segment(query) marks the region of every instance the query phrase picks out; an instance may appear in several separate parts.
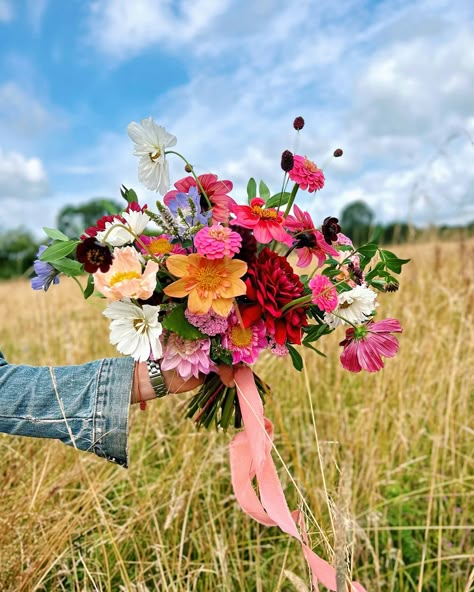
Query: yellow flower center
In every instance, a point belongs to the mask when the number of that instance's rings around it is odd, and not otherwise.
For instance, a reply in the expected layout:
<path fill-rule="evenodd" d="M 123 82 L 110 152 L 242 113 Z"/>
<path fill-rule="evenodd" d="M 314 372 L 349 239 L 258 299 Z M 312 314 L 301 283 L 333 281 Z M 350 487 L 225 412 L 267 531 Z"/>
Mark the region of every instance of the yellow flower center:
<path fill-rule="evenodd" d="M 252 211 L 261 218 L 264 219 L 273 219 L 277 218 L 277 213 L 275 210 L 269 209 L 265 209 L 260 206 L 252 206 Z"/>
<path fill-rule="evenodd" d="M 314 173 L 318 171 L 319 170 L 317 166 L 314 162 L 310 160 L 305 156 L 304 161 L 304 167 L 309 171 Z"/>
<path fill-rule="evenodd" d="M 209 236 L 210 236 L 216 240 L 224 241 L 227 237 L 227 235 L 224 229 L 222 228 L 211 228 L 209 231 Z"/>
<path fill-rule="evenodd" d="M 135 331 L 139 333 L 143 333 L 146 332 L 147 326 L 147 322 L 143 319 L 138 318 L 133 320 L 133 324 Z"/>
<path fill-rule="evenodd" d="M 252 341 L 252 330 L 249 328 L 244 328 L 238 325 L 231 328 L 231 340 L 234 345 L 238 347 L 245 347 L 251 345 Z"/>
<path fill-rule="evenodd" d="M 228 282 L 223 280 L 227 273 L 217 269 L 212 265 L 207 265 L 202 267 L 201 267 L 196 271 L 195 278 L 197 282 L 200 289 L 205 291 L 215 293 L 220 286 L 226 284 L 227 286 Z"/>
<path fill-rule="evenodd" d="M 173 246 L 168 239 L 164 238 L 156 238 L 147 246 L 150 252 L 154 255 L 163 255 L 168 254 L 173 251 Z"/>
<path fill-rule="evenodd" d="M 110 287 L 114 286 L 114 285 L 123 281 L 134 279 L 140 279 L 140 273 L 139 273 L 135 271 L 128 271 L 123 272 L 118 272 L 114 274 L 111 278 L 109 283 Z"/>
<path fill-rule="evenodd" d="M 161 149 L 160 148 L 155 146 L 156 150 L 155 152 L 151 153 L 149 153 L 149 157 L 152 162 L 154 162 L 158 159 L 159 159 L 162 153 Z"/>

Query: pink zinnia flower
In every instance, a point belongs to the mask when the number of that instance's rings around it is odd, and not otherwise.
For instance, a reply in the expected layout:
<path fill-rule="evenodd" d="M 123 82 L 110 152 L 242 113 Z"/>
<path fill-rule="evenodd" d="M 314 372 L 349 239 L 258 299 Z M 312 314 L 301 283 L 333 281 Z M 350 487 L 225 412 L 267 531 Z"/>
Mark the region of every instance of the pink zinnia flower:
<path fill-rule="evenodd" d="M 297 183 L 302 190 L 308 190 L 309 193 L 323 188 L 325 180 L 322 170 L 317 167 L 315 163 L 310 160 L 305 156 L 295 155 L 294 158 L 294 165 L 291 171 L 288 173 L 291 180 Z"/>
<path fill-rule="evenodd" d="M 402 333 L 402 328 L 398 320 L 391 318 L 376 322 L 370 322 L 363 326 L 355 328 L 349 328 L 346 332 L 346 339 L 339 343 L 344 349 L 340 357 L 343 367 L 352 372 L 360 372 L 363 368 L 369 372 L 375 372 L 385 367 L 381 356 L 388 357 L 394 357 L 398 351 L 399 347 L 398 340 L 391 333 L 393 332 Z"/>
<path fill-rule="evenodd" d="M 212 206 L 212 216 L 214 222 L 227 222 L 229 217 L 231 207 L 236 203 L 228 194 L 233 188 L 232 182 L 228 180 L 218 180 L 217 175 L 211 174 L 198 175 L 199 183 L 211 202 Z M 192 175 L 177 181 L 174 185 L 177 189 L 169 191 L 164 197 L 164 203 L 169 206 L 169 201 L 175 197 L 177 193 L 189 193 L 190 187 L 196 187 L 201 194 L 201 188 Z M 201 200 L 201 204 L 205 203 L 205 199 L 202 195 Z"/>
<path fill-rule="evenodd" d="M 228 227 L 225 227 L 219 224 L 215 224 L 210 227 L 205 227 L 198 231 L 194 239 L 194 245 L 198 253 L 210 259 L 219 259 L 225 256 L 232 258 L 235 254 L 239 252 L 242 244 L 242 237 L 237 232 L 233 231 Z"/>
<path fill-rule="evenodd" d="M 104 273 L 99 270 L 94 275 L 95 288 L 107 298 L 113 301 L 125 298 L 138 299 L 146 299 L 150 298 L 154 291 L 156 286 L 156 277 L 159 267 L 155 261 L 150 260 L 147 262 L 144 271 L 142 268 L 141 255 L 132 247 L 128 247 L 120 248 L 116 247 L 113 252 L 113 261 L 108 271 Z"/>
<path fill-rule="evenodd" d="M 215 367 L 210 358 L 210 348 L 211 344 L 210 339 L 186 340 L 174 333 L 168 333 L 163 344 L 163 357 L 160 363 L 161 370 L 170 370 L 174 369 L 185 381 L 192 376 L 198 378 L 199 374 L 207 374 Z"/>
<path fill-rule="evenodd" d="M 242 362 L 251 364 L 256 361 L 260 352 L 267 347 L 266 331 L 264 322 L 261 318 L 258 321 L 246 328 L 240 324 L 237 314 L 234 311 L 229 318 L 229 328 L 227 333 L 222 336 L 222 345 L 232 352 L 233 360 L 233 365 Z"/>
<path fill-rule="evenodd" d="M 328 277 L 323 275 L 317 275 L 309 281 L 309 287 L 312 291 L 312 302 L 318 306 L 323 311 L 330 313 L 338 306 L 338 295 L 336 289 Z"/>
<path fill-rule="evenodd" d="M 250 205 L 237 205 L 233 206 L 232 211 L 237 217 L 230 223 L 247 228 L 252 229 L 255 237 L 257 241 L 263 244 L 269 243 L 273 240 L 284 243 L 290 246 L 292 243 L 292 238 L 284 229 L 285 218 L 275 208 L 265 208 L 265 201 L 258 197 L 251 199 Z"/>
<path fill-rule="evenodd" d="M 322 266 L 326 260 L 327 255 L 337 257 L 339 252 L 326 242 L 322 233 L 316 229 L 309 213 L 303 211 L 295 204 L 293 208 L 294 216 L 291 215 L 287 217 L 285 225 L 287 229 L 294 233 L 295 245 L 298 256 L 297 267 L 306 267 L 311 264 L 313 256 L 316 256 L 318 260 L 318 266 Z"/>
<path fill-rule="evenodd" d="M 187 250 L 182 247 L 178 244 L 171 242 L 172 236 L 165 233 L 157 236 L 140 235 L 140 240 L 146 248 L 143 248 L 141 244 L 137 242 L 137 246 L 144 255 L 149 255 L 151 254 L 160 259 L 166 255 L 172 254 L 187 254 Z"/>

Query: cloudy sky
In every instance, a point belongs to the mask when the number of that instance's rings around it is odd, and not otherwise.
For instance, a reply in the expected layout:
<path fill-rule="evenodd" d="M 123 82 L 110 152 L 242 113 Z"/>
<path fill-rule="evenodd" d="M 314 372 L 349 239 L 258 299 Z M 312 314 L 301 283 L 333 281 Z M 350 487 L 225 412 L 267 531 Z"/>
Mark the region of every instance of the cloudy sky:
<path fill-rule="evenodd" d="M 326 187 L 317 196 L 306 194 L 300 202 L 319 220 L 328 215 L 337 215 L 347 203 L 362 198 L 375 210 L 379 222 L 405 218 L 419 224 L 464 222 L 474 219 L 474 3 L 470 0 L 284 0 L 0 0 L 0 229 L 26 225 L 38 232 L 42 226 L 54 226 L 56 213 L 63 205 L 83 202 L 97 196 L 118 197 L 121 183 L 137 188 L 141 201 L 151 203 L 152 194 L 139 186 L 132 145 L 126 133 L 127 123 L 151 116 L 179 138 L 177 148 L 202 172 L 214 172 L 235 182 L 233 196 L 243 202 L 248 178 L 264 179 L 275 193 L 280 188 L 279 154 L 287 147 L 309 157 L 326 170 Z M 298 137 L 291 125 L 296 115 L 303 115 L 307 124 Z M 173 181 L 182 176 L 181 164 L 171 162 Z M 345 149 L 341 159 L 329 158 L 336 147 Z"/>

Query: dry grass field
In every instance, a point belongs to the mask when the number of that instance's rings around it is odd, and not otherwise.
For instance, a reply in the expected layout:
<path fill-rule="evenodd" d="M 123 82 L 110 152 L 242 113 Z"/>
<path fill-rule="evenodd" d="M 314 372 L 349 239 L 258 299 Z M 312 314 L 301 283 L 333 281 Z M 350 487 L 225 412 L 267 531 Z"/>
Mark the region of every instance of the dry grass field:
<path fill-rule="evenodd" d="M 344 548 L 354 576 L 371 592 L 466 592 L 474 586 L 473 519 L 473 309 L 474 246 L 473 242 L 427 243 L 395 249 L 413 260 L 403 271 L 400 292 L 380 296 L 379 318 L 394 316 L 403 322 L 400 353 L 377 375 L 353 375 L 343 370 L 338 360 L 340 332 L 319 343 L 328 360 L 306 351 L 306 370 L 299 375 L 286 363 L 269 356 L 259 364 L 260 375 L 273 385 L 273 397 L 267 402 L 267 414 L 275 424 L 277 447 L 315 517 L 307 516 L 311 542 L 316 551 L 333 561 L 333 548 Z M 135 408 L 131 411 L 130 469 L 126 470 L 56 442 L 0 435 L 0 591 L 42 591 L 173 592 L 255 591 L 262 592 L 308 590 L 307 570 L 297 543 L 273 528 L 259 527 L 239 510 L 232 495 L 226 447 L 232 434 L 197 431 L 189 420 L 182 419 L 186 394 L 153 403 L 145 413 Z M 66 279 L 45 294 L 32 292 L 25 280 L 0 284 L 0 348 L 11 363 L 38 365 L 74 364 L 117 354 L 108 343 L 107 320 L 101 316 L 102 302 L 83 301 L 76 284 Z M 280 461 L 276 461 L 292 508 L 302 502 Z"/>

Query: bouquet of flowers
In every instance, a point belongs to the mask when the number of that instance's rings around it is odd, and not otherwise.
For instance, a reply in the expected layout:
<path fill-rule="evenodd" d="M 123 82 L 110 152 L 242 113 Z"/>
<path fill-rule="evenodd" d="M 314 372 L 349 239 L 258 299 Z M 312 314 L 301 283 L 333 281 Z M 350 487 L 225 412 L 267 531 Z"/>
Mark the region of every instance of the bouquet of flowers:
<path fill-rule="evenodd" d="M 227 429 L 230 425 L 247 428 L 257 416 L 265 437 L 270 431 L 260 407 L 270 389 L 250 368 L 264 351 L 279 357 L 289 356 L 297 372 L 303 368 L 303 358 L 296 347 L 303 346 L 321 355 L 315 343 L 341 326 L 346 328 L 340 359 L 343 367 L 352 372 L 380 370 L 384 366 L 383 357 L 393 357 L 399 349 L 395 334 L 403 330 L 396 319 L 374 320 L 378 294 L 397 291 L 403 260 L 373 241 L 356 247 L 342 231 L 337 218 L 329 216 L 317 227 L 309 214 L 295 203 L 299 190 L 314 193 L 324 188 L 325 174 L 308 158 L 285 149 L 281 157 L 282 188 L 273 194 L 264 182 L 248 181 L 246 205 L 230 196 L 234 184 L 213 174 L 197 174 L 186 158 L 173 149 L 178 140 L 150 118 L 128 125 L 128 133 L 135 146 L 139 180 L 148 188 L 164 195 L 154 209 L 139 205 L 136 192 L 123 186 L 121 192 L 127 203 L 122 212 L 103 217 L 74 241 L 54 229 L 44 229 L 53 242 L 40 250 L 33 287 L 47 289 L 60 272 L 73 277 L 89 273 L 84 297 L 97 293 L 108 301 L 103 314 L 110 319 L 110 340 L 119 352 L 141 361 L 155 359 L 163 369 L 174 369 L 183 379 L 206 375 L 201 390 L 190 399 L 187 414 L 199 425 Z M 170 191 L 168 156 L 182 158 L 188 176 L 178 180 Z M 305 124 L 300 116 L 293 122 L 298 134 Z M 250 443 L 258 479 L 257 449 Z M 236 494 L 243 507 L 252 515 L 247 502 Z M 267 514 L 272 502 L 262 503 Z M 340 157 L 343 150 L 337 149 L 333 157 Z M 264 437 L 259 444 L 265 449 Z"/>

